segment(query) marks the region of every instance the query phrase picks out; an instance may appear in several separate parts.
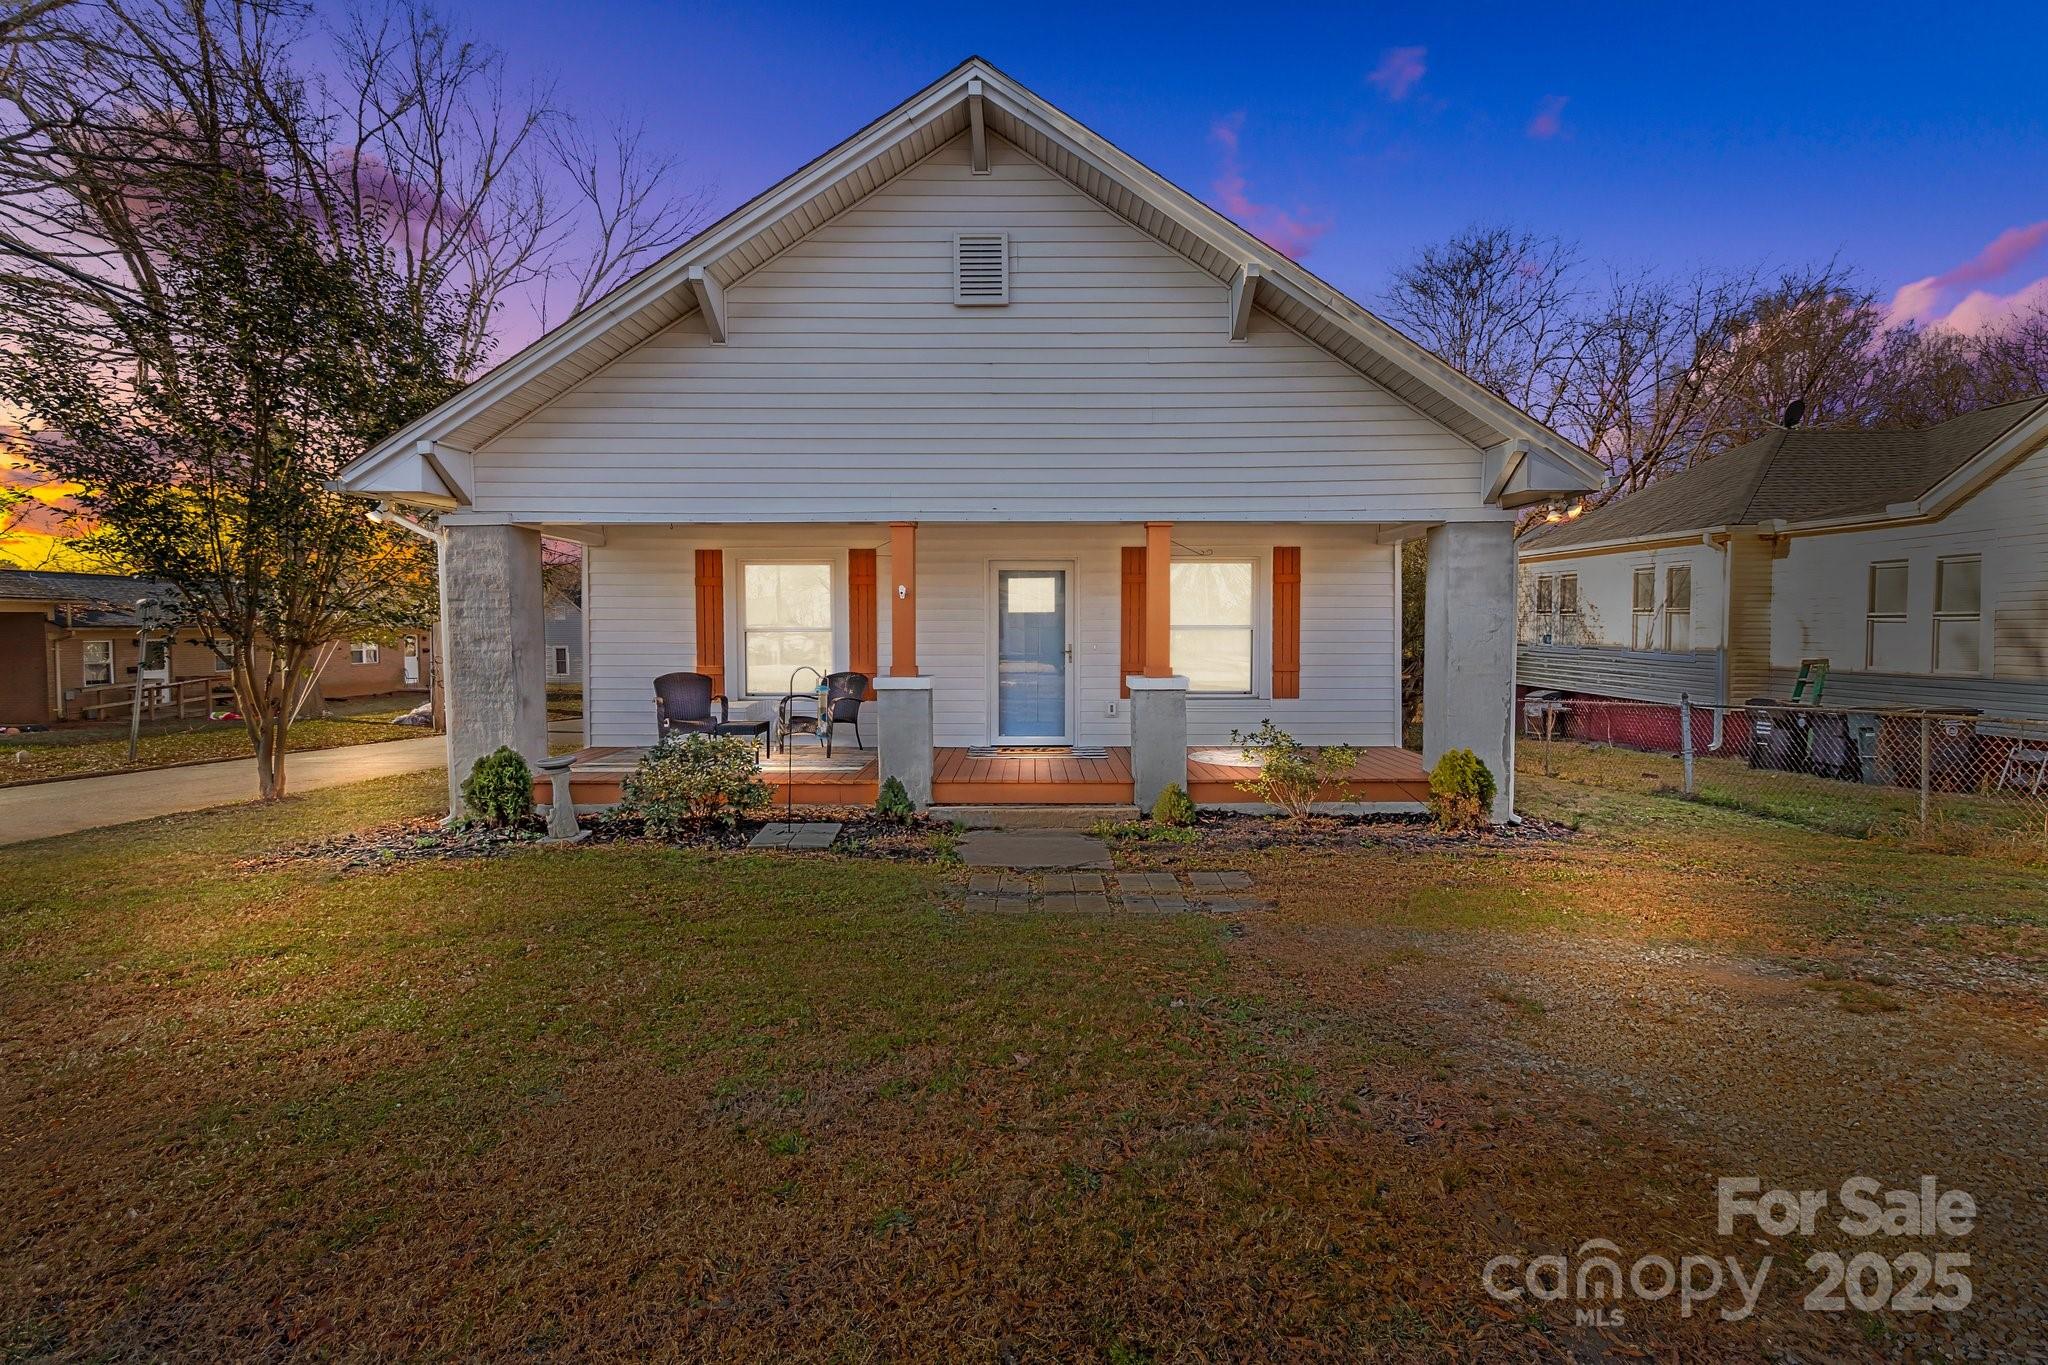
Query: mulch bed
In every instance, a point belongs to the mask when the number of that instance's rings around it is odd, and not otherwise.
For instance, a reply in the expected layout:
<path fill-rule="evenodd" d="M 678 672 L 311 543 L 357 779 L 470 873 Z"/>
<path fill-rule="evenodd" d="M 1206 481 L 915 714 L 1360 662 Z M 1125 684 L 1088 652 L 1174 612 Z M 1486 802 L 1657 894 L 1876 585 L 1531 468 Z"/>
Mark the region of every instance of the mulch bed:
<path fill-rule="evenodd" d="M 497 829 L 471 825 L 445 826 L 435 817 L 420 817 L 321 839 L 235 862 L 238 869 L 263 870 L 310 862 L 330 865 L 345 871 L 370 870 L 423 862 L 480 858 L 541 845 L 547 832 L 538 818 L 529 826 Z M 951 827 L 922 819 L 907 825 L 877 819 L 868 807 L 806 808 L 798 814 L 801 822 L 841 822 L 842 829 L 831 851 L 866 858 L 921 862 L 945 861 L 952 855 Z M 610 812 L 581 818 L 579 823 L 591 836 L 580 847 L 612 843 L 656 845 L 706 851 L 740 851 L 764 825 L 781 821 L 779 808 L 770 819 L 746 820 L 733 829 L 708 823 L 678 838 L 664 841 L 647 837 L 639 820 Z"/>
<path fill-rule="evenodd" d="M 1217 811 L 1201 811 L 1193 827 L 1194 839 L 1184 842 L 1112 835 L 1111 842 L 1121 848 L 1177 848 L 1214 852 L 1354 848 L 1364 845 L 1414 851 L 1454 848 L 1505 848 L 1571 837 L 1575 831 L 1559 823 L 1526 817 L 1520 825 L 1503 826 L 1476 833 L 1451 834 L 1438 829 L 1428 817 L 1419 815 L 1315 815 L 1298 822 L 1281 816 Z"/>

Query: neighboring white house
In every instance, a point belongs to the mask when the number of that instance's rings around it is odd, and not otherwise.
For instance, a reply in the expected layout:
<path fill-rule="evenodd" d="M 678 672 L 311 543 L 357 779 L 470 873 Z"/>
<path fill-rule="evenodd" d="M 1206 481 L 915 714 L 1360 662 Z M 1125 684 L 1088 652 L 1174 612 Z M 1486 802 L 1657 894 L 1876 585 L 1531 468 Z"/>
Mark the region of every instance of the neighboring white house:
<path fill-rule="evenodd" d="M 544 635 L 543 643 L 546 656 L 546 674 L 549 683 L 555 685 L 581 684 L 583 678 L 582 661 L 584 642 L 584 622 L 580 603 L 565 599 L 550 604 L 545 608 Z"/>
<path fill-rule="evenodd" d="M 1509 784 L 1514 630 L 1512 508 L 1593 488 L 1599 472 L 1583 452 L 1465 378 L 1356 304 L 979 59 L 970 60 L 519 354 L 346 470 L 343 485 L 364 497 L 439 509 L 449 636 L 451 784 L 497 744 L 544 753 L 538 547 L 542 533 L 586 546 L 586 722 L 594 747 L 652 742 L 651 679 L 674 669 L 710 674 L 740 714 L 766 715 L 802 666 L 876 675 L 880 770 L 932 800 L 934 752 L 972 746 L 1129 746 L 1125 786 L 1138 801 L 1188 774 L 1188 752 L 1270 717 L 1304 741 L 1400 744 L 1398 543 L 1426 535 L 1431 557 L 1425 755 L 1468 745 Z"/>
<path fill-rule="evenodd" d="M 1838 704 L 1968 707 L 2011 718 L 2048 718 L 2048 396 L 1988 408 L 1921 431 L 1778 431 L 1571 521 L 1537 528 L 1521 543 L 1519 684 L 1583 695 L 1675 703 L 1684 692 L 1695 701 L 1739 706 L 1751 696 L 1788 697 L 1802 659 L 1828 660 L 1825 701 Z"/>

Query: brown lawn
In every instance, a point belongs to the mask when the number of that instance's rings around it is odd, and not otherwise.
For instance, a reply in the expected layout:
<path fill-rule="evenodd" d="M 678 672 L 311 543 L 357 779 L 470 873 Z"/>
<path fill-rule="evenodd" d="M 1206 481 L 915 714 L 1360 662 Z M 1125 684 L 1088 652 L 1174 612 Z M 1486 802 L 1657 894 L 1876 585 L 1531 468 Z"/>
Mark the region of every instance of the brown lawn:
<path fill-rule="evenodd" d="M 1136 845 L 1131 866 L 1246 867 L 1277 909 L 1229 918 L 967 913 L 958 869 L 822 856 L 751 856 L 620 845 L 344 872 L 329 860 L 236 861 L 428 809 L 441 778 L 427 774 L 10 849 L 0 872 L 0 1349 L 10 1357 L 493 1356 L 852 1360 L 1659 1359 L 2001 1354 L 2038 1344 L 2043 1319 L 2047 888 L 2023 866 L 1901 851 L 1717 809 L 1524 780 L 1532 807 L 1581 826 L 1576 838 L 1414 852 L 1371 841 L 1309 850 Z M 1714 1175 L 1832 1188 L 1859 1172 L 1904 1185 L 1926 1172 L 1975 1194 L 1977 1229 L 1923 1248 L 1969 1251 L 1975 1303 L 1956 1314 L 1802 1310 L 1814 1250 L 1914 1250 L 1909 1242 L 1715 1234 Z M 1774 1256 L 1758 1312 L 1744 1321 L 1630 1301 L 1618 1326 L 1575 1324 L 1570 1304 L 1498 1303 L 1479 1287 L 1489 1258 L 1572 1252 L 1597 1236 L 1625 1254 Z"/>

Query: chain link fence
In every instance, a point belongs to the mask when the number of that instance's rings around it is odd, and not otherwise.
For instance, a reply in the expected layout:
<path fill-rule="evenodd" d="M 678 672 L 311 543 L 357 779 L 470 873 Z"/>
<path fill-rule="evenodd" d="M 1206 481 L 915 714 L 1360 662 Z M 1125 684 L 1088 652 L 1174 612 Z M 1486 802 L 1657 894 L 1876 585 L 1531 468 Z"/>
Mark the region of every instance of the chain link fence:
<path fill-rule="evenodd" d="M 1851 837 L 1894 836 L 1958 851 L 2010 852 L 2033 860 L 2048 855 L 2048 721 L 1992 717 L 1961 709 L 1841 708 L 1773 703 L 1731 708 L 1588 699 L 1531 699 L 1523 701 L 1523 735 L 1516 761 L 1519 771 L 1599 787 L 1686 797 Z"/>

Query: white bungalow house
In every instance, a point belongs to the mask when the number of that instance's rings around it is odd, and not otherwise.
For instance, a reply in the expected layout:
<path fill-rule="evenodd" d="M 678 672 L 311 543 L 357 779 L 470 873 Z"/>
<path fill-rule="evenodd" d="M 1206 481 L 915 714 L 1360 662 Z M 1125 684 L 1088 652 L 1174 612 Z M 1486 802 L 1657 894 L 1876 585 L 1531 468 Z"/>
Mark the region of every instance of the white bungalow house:
<path fill-rule="evenodd" d="M 1824 705 L 1967 708 L 2016 719 L 2048 718 L 2048 396 L 1994 406 L 1921 431 L 1780 430 L 1573 520 L 1542 527 L 1522 538 L 1519 573 L 1519 684 L 1577 695 L 1676 704 L 1683 693 L 1696 702 L 1739 707 L 1750 697 L 1788 698 L 1802 660 L 1827 661 Z"/>
<path fill-rule="evenodd" d="M 1149 801 L 1166 782 L 1186 782 L 1198 799 L 1235 800 L 1213 747 L 1268 717 L 1306 742 L 1368 745 L 1364 796 L 1398 803 L 1422 796 L 1422 764 L 1400 746 L 1398 543 L 1426 535 L 1431 565 L 1424 754 L 1470 746 L 1501 776 L 1503 815 L 1512 771 L 1513 508 L 1595 487 L 1599 472 L 1583 452 L 1434 358 L 1404 335 L 989 65 L 973 58 L 736 211 L 350 466 L 341 484 L 365 498 L 438 511 L 448 638 L 450 787 L 495 745 L 545 752 L 539 546 L 543 533 L 584 544 L 588 776 L 655 738 L 652 679 L 675 669 L 707 674 L 739 717 L 769 717 L 801 667 L 871 674 L 878 693 L 862 724 L 871 752 L 793 780 L 803 799 L 860 798 L 894 775 L 922 802 Z"/>

